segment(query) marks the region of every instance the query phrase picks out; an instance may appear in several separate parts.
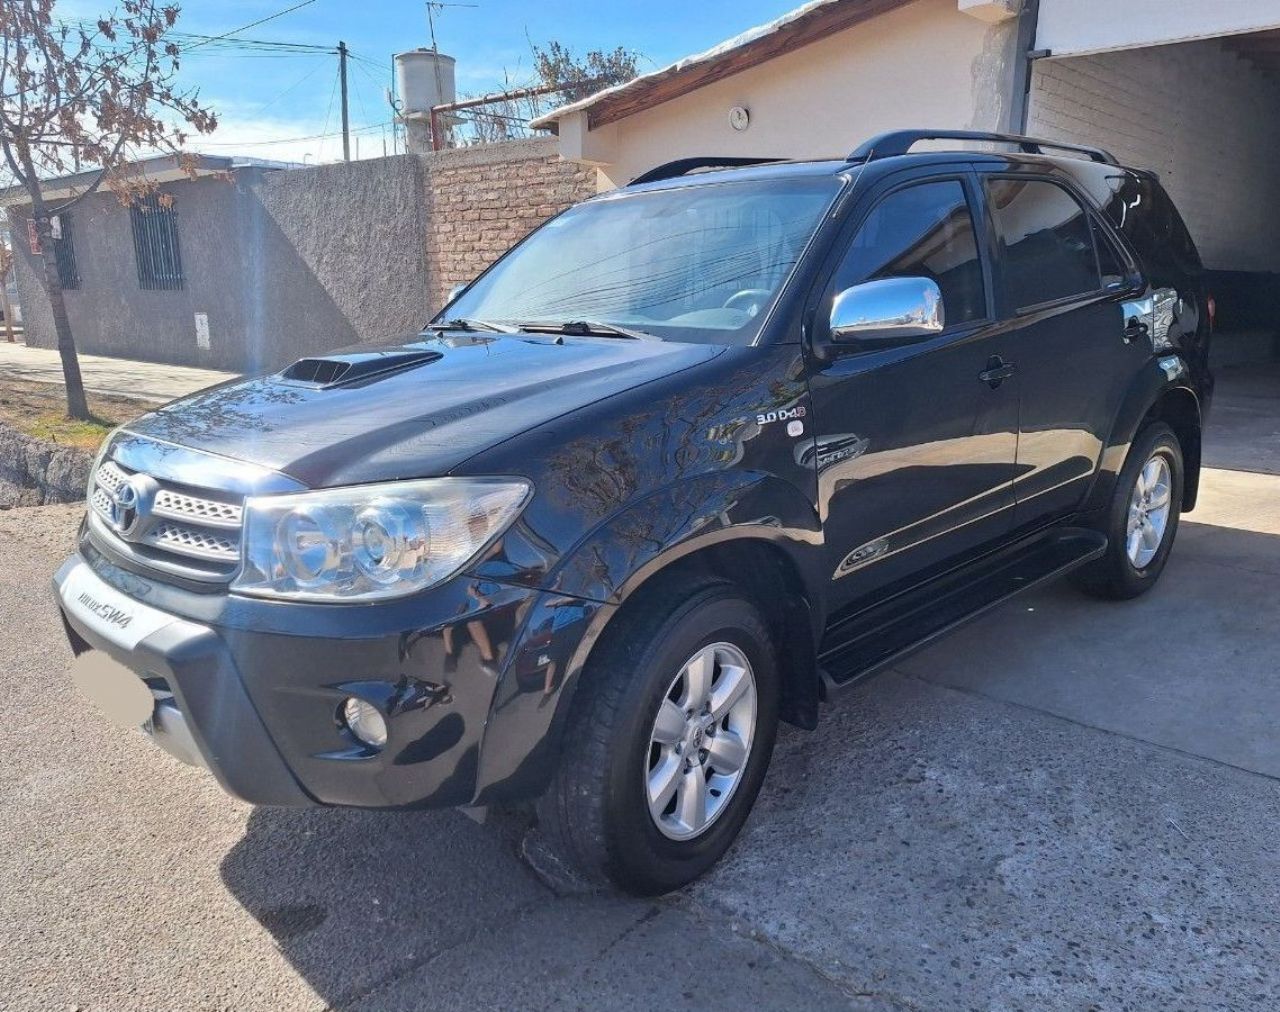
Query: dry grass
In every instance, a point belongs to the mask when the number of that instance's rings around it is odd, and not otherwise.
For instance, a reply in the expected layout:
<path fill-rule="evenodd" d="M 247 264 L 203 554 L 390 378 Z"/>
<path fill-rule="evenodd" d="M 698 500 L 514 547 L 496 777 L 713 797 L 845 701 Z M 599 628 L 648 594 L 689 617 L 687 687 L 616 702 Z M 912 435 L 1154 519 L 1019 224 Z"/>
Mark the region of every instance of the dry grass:
<path fill-rule="evenodd" d="M 150 409 L 153 405 L 123 397 L 88 394 L 89 408 L 94 417 L 91 421 L 73 421 L 66 416 L 65 389 L 59 385 L 0 378 L 0 420 L 31 436 L 92 451 L 115 426 L 131 419 Z"/>

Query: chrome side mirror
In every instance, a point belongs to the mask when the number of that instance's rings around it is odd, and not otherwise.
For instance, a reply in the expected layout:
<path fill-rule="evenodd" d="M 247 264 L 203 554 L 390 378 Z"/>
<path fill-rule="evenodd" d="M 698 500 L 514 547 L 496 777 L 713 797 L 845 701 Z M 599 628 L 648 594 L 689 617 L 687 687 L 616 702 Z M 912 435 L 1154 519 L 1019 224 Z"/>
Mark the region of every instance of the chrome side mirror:
<path fill-rule="evenodd" d="M 454 301 L 465 291 L 468 286 L 464 283 L 458 283 L 451 287 L 448 293 L 446 301 L 446 306 Z"/>
<path fill-rule="evenodd" d="M 875 279 L 841 291 L 833 301 L 830 318 L 830 338 L 834 343 L 872 347 L 891 347 L 935 336 L 943 330 L 945 323 L 941 292 L 935 281 L 921 277 Z"/>

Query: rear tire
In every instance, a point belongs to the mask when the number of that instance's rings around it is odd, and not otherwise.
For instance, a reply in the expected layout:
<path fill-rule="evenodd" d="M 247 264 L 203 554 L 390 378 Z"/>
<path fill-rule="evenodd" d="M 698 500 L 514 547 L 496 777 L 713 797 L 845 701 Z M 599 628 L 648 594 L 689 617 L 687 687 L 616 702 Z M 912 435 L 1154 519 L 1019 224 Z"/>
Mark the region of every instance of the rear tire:
<path fill-rule="evenodd" d="M 759 611 L 730 585 L 715 583 L 676 601 L 651 595 L 614 621 L 624 623 L 601 643 L 589 659 L 565 731 L 564 748 L 557 777 L 538 805 L 539 825 L 555 853 L 588 882 L 612 885 L 636 895 L 656 895 L 681 887 L 704 873 L 727 851 L 746 820 L 767 771 L 776 733 L 779 688 L 774 646 Z"/>
<path fill-rule="evenodd" d="M 1152 589 L 1163 571 L 1177 533 L 1183 492 L 1184 472 L 1181 446 L 1171 427 L 1157 421 L 1144 428 L 1136 437 L 1115 486 L 1102 528 L 1108 539 L 1107 554 L 1077 572 L 1074 580 L 1080 588 L 1094 596 L 1115 600 L 1132 599 Z"/>

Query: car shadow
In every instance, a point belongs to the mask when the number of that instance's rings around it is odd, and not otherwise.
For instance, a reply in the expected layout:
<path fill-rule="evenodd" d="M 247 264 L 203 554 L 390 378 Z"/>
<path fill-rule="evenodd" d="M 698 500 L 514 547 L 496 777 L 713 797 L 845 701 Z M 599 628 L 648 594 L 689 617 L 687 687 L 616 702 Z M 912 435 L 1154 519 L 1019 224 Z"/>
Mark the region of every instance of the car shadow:
<path fill-rule="evenodd" d="M 343 1007 L 388 980 L 398 978 L 489 926 L 505 924 L 553 898 L 515 855 L 524 822 L 512 813 L 482 826 L 456 812 L 257 808 L 250 815 L 245 833 L 221 862 L 221 876 L 230 893 L 272 936 L 289 962 L 330 1007 Z"/>

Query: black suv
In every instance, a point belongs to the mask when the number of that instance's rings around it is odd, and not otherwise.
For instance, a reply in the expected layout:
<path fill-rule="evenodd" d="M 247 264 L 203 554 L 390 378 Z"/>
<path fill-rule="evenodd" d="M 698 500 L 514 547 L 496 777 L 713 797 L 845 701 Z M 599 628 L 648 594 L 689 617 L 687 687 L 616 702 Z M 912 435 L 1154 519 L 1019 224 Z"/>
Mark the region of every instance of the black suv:
<path fill-rule="evenodd" d="M 673 889 L 708 869 L 741 830 L 766 773 L 779 719 L 813 729 L 821 702 L 1010 595 L 1069 572 L 1091 594 L 1128 599 L 1152 587 L 1197 493 L 1213 308 L 1192 239 L 1155 175 L 1120 167 L 1106 152 L 1002 135 L 909 130 L 872 139 L 844 160 L 796 163 L 714 158 L 677 161 L 552 218 L 464 290 L 426 330 L 403 343 L 302 360 L 277 374 L 227 384 L 160 408 L 113 434 L 94 468 L 78 552 L 55 577 L 81 688 L 121 723 L 141 727 L 178 758 L 207 768 L 231 792 L 258 805 L 483 806 L 535 800 L 544 836 L 584 876 L 645 894 Z M 921 140 L 982 141 L 1000 150 L 910 151 Z"/>

